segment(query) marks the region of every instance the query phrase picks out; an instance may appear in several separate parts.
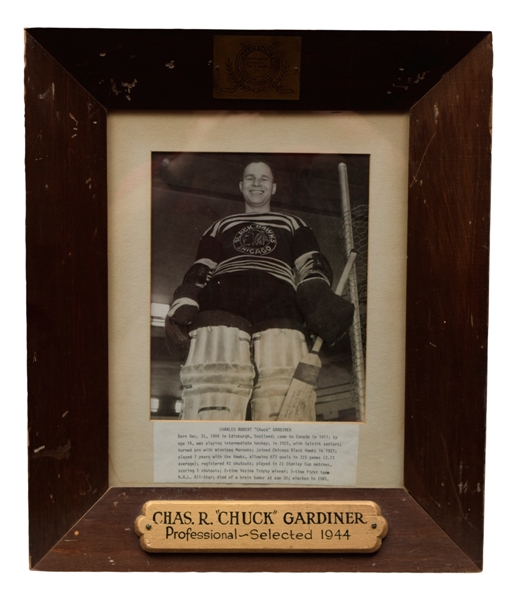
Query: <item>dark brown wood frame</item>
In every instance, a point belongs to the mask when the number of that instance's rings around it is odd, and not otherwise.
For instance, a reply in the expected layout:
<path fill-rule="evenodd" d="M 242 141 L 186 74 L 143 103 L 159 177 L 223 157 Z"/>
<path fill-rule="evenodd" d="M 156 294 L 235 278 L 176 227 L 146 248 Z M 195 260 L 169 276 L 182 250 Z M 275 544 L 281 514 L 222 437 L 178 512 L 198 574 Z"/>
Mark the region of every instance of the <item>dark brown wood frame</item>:
<path fill-rule="evenodd" d="M 237 31 L 29 29 L 26 34 L 27 291 L 29 430 L 29 520 L 31 567 L 40 570 L 87 571 L 478 571 L 482 569 L 486 392 L 492 60 L 491 34 L 484 32 L 273 32 L 302 37 L 301 96 L 299 101 L 214 100 L 212 96 L 213 34 L 249 34 Z M 404 489 L 108 488 L 108 381 L 107 194 L 106 117 L 113 110 L 365 111 L 410 112 L 405 462 Z M 143 503 L 149 499 L 180 498 L 288 499 L 372 499 L 380 505 L 391 529 L 380 551 L 373 555 L 226 555 L 222 554 L 150 555 L 143 551 L 131 527 Z M 138 82 L 127 95 L 123 83 Z"/>

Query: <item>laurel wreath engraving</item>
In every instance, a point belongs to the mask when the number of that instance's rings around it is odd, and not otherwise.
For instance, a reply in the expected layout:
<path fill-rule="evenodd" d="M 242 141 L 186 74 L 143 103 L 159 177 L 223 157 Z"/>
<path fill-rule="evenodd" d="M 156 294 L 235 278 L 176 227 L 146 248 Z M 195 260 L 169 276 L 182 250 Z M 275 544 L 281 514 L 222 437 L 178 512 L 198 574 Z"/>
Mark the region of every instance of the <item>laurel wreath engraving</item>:
<path fill-rule="evenodd" d="M 232 61 L 228 58 L 225 64 L 228 77 L 232 80 L 236 87 L 235 89 L 240 88 L 245 91 L 255 93 L 270 91 L 272 88 L 281 93 L 287 93 L 293 91 L 288 89 L 282 89 L 282 84 L 289 70 L 289 64 L 286 60 L 282 65 L 280 71 L 276 79 L 267 83 L 268 84 L 253 87 L 246 84 L 242 79 L 238 77 L 234 70 Z"/>

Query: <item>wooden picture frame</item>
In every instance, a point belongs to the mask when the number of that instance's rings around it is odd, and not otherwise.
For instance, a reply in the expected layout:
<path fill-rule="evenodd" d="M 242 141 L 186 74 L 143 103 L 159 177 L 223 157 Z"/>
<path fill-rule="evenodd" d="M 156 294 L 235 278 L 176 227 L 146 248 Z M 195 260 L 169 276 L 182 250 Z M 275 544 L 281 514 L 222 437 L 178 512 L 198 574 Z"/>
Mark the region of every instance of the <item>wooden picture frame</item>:
<path fill-rule="evenodd" d="M 95 571 L 428 571 L 474 572 L 482 569 L 486 391 L 492 60 L 491 34 L 484 32 L 287 32 L 302 37 L 300 100 L 230 100 L 213 98 L 212 74 L 213 36 L 247 32 L 154 30 L 29 29 L 26 35 L 27 277 L 30 507 L 29 523 L 31 567 L 38 570 Z M 106 116 L 115 110 L 369 111 L 410 112 L 407 296 L 405 472 L 403 489 L 211 488 L 108 488 L 107 192 Z M 225 555 L 221 554 L 149 555 L 142 551 L 132 526 L 145 500 L 182 498 L 289 499 L 365 499 L 379 503 L 391 530 L 376 555 Z M 126 85 L 138 80 L 138 93 L 128 93 Z"/>

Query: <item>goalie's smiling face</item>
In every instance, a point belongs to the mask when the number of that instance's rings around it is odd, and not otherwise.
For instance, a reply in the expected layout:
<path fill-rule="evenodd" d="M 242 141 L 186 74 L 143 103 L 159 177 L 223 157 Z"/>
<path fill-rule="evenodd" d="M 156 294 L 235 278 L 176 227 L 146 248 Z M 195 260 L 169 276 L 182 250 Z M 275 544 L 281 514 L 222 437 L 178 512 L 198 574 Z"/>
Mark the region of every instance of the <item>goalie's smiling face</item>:
<path fill-rule="evenodd" d="M 270 204 L 272 196 L 276 191 L 276 187 L 271 169 L 268 165 L 262 162 L 252 162 L 244 169 L 243 179 L 240 183 L 240 188 L 245 200 L 245 211 L 259 213 L 270 211 Z"/>

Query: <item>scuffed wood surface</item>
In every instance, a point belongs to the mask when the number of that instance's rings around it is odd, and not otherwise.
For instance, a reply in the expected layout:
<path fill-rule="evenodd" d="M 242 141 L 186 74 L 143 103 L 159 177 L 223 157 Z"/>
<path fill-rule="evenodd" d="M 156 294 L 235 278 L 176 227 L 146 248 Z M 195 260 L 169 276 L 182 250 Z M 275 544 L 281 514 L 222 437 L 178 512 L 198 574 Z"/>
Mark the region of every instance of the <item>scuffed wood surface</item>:
<path fill-rule="evenodd" d="M 226 100 L 213 98 L 214 35 L 271 35 L 271 31 L 150 30 L 33 28 L 28 31 L 106 108 L 120 110 L 407 110 L 429 90 L 460 60 L 486 36 L 484 32 L 369 31 L 273 31 L 274 35 L 301 36 L 300 100 Z"/>
<path fill-rule="evenodd" d="M 27 278 L 30 512 L 29 516 L 31 565 L 50 570 L 250 570 L 476 571 L 481 565 L 483 516 L 490 145 L 489 124 L 492 55 L 489 35 L 481 32 L 302 32 L 301 101 L 275 102 L 216 101 L 212 97 L 211 53 L 214 31 L 152 31 L 65 29 L 32 29 L 27 32 L 26 58 Z M 127 110 L 407 110 L 411 109 L 407 350 L 406 486 L 423 508 L 401 490 L 339 491 L 317 492 L 318 496 L 377 500 L 393 528 L 375 557 L 335 557 L 314 562 L 311 556 L 253 556 L 253 561 L 219 556 L 143 557 L 131 525 L 145 500 L 151 498 L 149 490 L 113 490 L 80 521 L 80 528 L 58 542 L 108 488 L 108 435 L 106 109 Z M 287 491 L 230 490 L 227 497 L 313 497 L 313 489 Z M 213 490 L 158 491 L 164 497 L 215 498 Z M 472 558 L 472 563 L 447 534 Z"/>
<path fill-rule="evenodd" d="M 490 175 L 491 138 L 490 133 L 492 48 L 490 35 L 411 110 L 409 184 L 409 209 L 406 380 L 405 486 L 427 511 L 478 565 L 482 565 L 487 346 Z"/>
<path fill-rule="evenodd" d="M 341 489 L 319 490 L 297 489 L 223 489 L 111 488 L 106 494 L 64 537 L 36 566 L 36 570 L 55 571 L 167 571 L 316 572 L 474 572 L 479 570 L 442 530 L 404 490 Z M 141 548 L 139 539 L 134 530 L 134 523 L 144 503 L 150 500 L 218 499 L 303 500 L 370 500 L 377 503 L 389 525 L 389 532 L 377 553 L 371 554 L 242 554 L 201 553 L 197 554 L 149 554 Z"/>
<path fill-rule="evenodd" d="M 108 423 L 107 304 L 106 111 L 28 35 L 26 46 L 26 167 L 27 320 L 29 449 L 29 508 L 30 554 L 33 565 L 108 488 Z"/>

